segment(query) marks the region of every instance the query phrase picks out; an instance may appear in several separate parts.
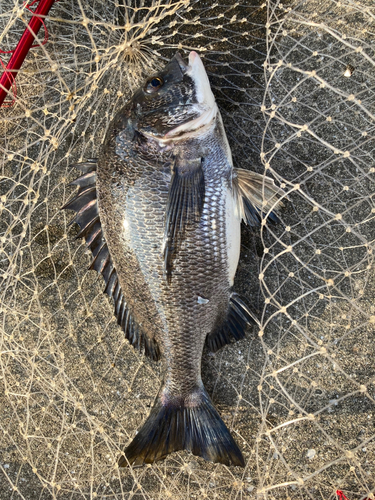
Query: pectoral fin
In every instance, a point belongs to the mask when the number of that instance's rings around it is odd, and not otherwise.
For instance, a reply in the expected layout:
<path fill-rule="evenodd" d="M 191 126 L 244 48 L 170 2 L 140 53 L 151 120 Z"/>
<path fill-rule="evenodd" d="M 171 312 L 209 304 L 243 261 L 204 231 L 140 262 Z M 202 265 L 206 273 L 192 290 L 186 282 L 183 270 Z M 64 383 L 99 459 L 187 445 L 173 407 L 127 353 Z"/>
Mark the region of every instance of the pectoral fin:
<path fill-rule="evenodd" d="M 237 201 L 241 218 L 244 222 L 251 226 L 259 226 L 263 217 L 267 217 L 270 222 L 279 222 L 277 214 L 279 208 L 283 205 L 279 198 L 286 194 L 274 184 L 273 180 L 266 176 L 240 168 L 234 168 L 233 186 L 237 197 Z"/>
<path fill-rule="evenodd" d="M 181 159 L 176 159 L 173 170 L 166 209 L 166 221 L 165 225 L 163 253 L 164 259 L 164 267 L 168 283 L 170 283 L 173 263 L 176 253 L 183 240 L 185 232 L 188 226 L 199 223 L 202 213 L 204 203 L 205 191 L 205 184 L 201 158 L 191 160 Z"/>

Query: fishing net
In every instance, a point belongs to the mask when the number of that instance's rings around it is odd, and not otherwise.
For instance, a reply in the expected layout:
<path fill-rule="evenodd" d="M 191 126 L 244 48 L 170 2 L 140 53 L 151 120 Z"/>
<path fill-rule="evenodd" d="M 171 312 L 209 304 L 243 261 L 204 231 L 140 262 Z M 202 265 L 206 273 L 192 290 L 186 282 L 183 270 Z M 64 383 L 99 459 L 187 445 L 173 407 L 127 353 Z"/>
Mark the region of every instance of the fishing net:
<path fill-rule="evenodd" d="M 42 28 L 9 93 L 7 107 L 1 108 L 0 252 L 0 499 L 215 499 L 355 499 L 374 498 L 375 485 L 374 406 L 375 389 L 374 348 L 374 173 L 375 101 L 374 8 L 372 0 L 330 0 L 247 2 L 211 2 L 180 0 L 60 1 L 54 4 L 45 22 L 48 33 L 47 43 Z M 236 165 L 270 175 L 287 195 L 281 215 L 282 223 L 255 231 L 242 228 L 242 253 L 234 288 L 257 310 L 262 326 L 249 329 L 247 338 L 214 354 L 203 352 L 203 379 L 209 393 L 244 454 L 246 469 L 209 463 L 186 452 L 178 452 L 151 466 L 118 469 L 117 460 L 148 414 L 161 382 L 161 368 L 132 350 L 112 314 L 113 306 L 103 292 L 103 279 L 88 269 L 90 257 L 67 213 L 59 209 L 76 189 L 68 183 L 78 176 L 71 163 L 96 157 L 108 123 L 145 77 L 164 65 L 177 50 L 186 58 L 190 49 L 201 53 L 223 118 Z M 14 49 L 32 15 L 21 1 L 3 0 L 0 5 L 1 50 L 6 52 Z M 11 55 L 1 53 L 3 65 Z"/>

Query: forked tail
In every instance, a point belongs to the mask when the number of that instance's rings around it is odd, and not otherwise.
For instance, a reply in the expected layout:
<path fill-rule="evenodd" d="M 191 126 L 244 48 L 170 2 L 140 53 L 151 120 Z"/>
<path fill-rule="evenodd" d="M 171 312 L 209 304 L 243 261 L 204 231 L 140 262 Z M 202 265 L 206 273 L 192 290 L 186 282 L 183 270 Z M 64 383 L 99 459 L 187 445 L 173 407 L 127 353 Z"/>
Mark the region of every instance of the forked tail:
<path fill-rule="evenodd" d="M 180 450 L 189 450 L 195 455 L 200 456 L 209 461 L 222 463 L 228 465 L 235 465 L 244 467 L 245 463 L 241 452 L 223 421 L 214 407 L 204 388 L 200 394 L 199 401 L 193 403 L 180 405 L 172 404 L 163 405 L 159 397 L 144 425 L 130 444 L 125 450 L 124 454 L 119 461 L 119 465 L 124 467 L 129 464 L 140 465 L 144 463 L 151 463 L 164 458 L 170 453 Z"/>

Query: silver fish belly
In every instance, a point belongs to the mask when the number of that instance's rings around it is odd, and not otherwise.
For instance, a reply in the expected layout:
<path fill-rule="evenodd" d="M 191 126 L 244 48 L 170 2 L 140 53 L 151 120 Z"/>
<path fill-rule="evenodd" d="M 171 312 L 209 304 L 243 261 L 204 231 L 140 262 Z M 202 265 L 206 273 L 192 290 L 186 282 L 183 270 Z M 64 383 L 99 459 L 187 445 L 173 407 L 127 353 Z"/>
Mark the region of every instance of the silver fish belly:
<path fill-rule="evenodd" d="M 185 449 L 210 461 L 245 466 L 241 452 L 213 405 L 203 385 L 201 377 L 201 359 L 205 341 L 213 352 L 230 342 L 244 337 L 247 325 L 256 320 L 248 308 L 231 289 L 239 258 L 241 219 L 254 226 L 260 222 L 262 214 L 275 221 L 281 193 L 270 179 L 248 171 L 233 168 L 230 150 L 220 115 L 199 55 L 192 51 L 187 65 L 177 53 L 160 74 L 150 78 L 117 115 L 110 125 L 97 163 L 90 161 L 77 166 L 85 173 L 75 182 L 79 187 L 78 195 L 64 207 L 77 211 L 76 220 L 94 256 L 92 268 L 102 273 L 106 282 L 106 293 L 114 299 L 116 316 L 131 344 L 153 359 L 163 358 L 165 370 L 163 385 L 149 417 L 120 459 L 119 465 L 150 463 L 163 458 L 171 452 Z"/>

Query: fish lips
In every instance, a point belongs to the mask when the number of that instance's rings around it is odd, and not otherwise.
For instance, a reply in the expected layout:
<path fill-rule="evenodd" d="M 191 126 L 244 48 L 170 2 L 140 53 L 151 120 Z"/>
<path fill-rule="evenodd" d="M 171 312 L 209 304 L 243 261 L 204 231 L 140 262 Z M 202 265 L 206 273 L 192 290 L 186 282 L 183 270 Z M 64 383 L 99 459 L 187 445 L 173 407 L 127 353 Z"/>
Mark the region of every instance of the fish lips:
<path fill-rule="evenodd" d="M 135 130 L 151 139 L 163 139 L 168 138 L 170 134 L 181 126 L 194 120 L 199 118 L 200 112 L 193 109 L 191 105 L 184 105 L 177 102 L 168 108 L 164 108 L 165 113 L 161 112 L 149 113 L 138 120 Z M 171 119 L 168 115 L 168 109 L 176 110 L 178 107 L 179 113 L 179 117 L 185 117 L 181 118 L 177 121 L 171 121 Z"/>

